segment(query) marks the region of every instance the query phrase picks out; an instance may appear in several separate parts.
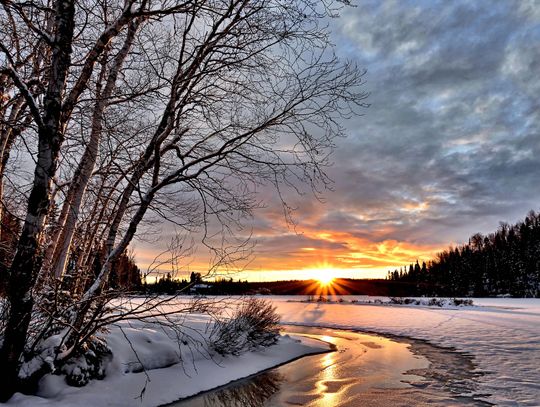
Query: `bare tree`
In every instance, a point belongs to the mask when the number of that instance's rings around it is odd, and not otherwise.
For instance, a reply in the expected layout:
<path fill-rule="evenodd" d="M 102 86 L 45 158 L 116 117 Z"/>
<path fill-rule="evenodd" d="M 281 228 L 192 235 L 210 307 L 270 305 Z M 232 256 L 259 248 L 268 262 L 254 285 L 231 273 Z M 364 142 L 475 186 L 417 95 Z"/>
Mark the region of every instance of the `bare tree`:
<path fill-rule="evenodd" d="M 340 62 L 332 52 L 324 19 L 335 14 L 341 3 L 306 0 L 214 0 L 156 1 L 139 0 L 51 1 L 35 3 L 2 2 L 3 17 L 0 73 L 5 83 L 1 142 L 7 146 L 17 134 L 38 144 L 32 186 L 27 196 L 26 216 L 10 271 L 6 302 L 7 316 L 0 353 L 0 399 L 7 400 L 19 384 L 18 374 L 22 359 L 32 358 L 46 338 L 61 331 L 62 342 L 54 348 L 54 366 L 61 366 L 99 329 L 109 323 L 156 309 L 154 300 L 141 308 L 112 314 L 107 306 L 114 294 L 107 289 L 114 263 L 125 252 L 148 215 L 163 217 L 188 230 L 205 229 L 213 218 L 226 230 L 258 206 L 254 192 L 259 184 L 295 187 L 295 180 L 306 182 L 315 189 L 327 182 L 324 171 L 334 138 L 344 134 L 338 120 L 353 114 L 366 95 L 359 90 L 363 74 L 355 65 Z M 42 304 L 52 288 L 68 290 L 71 295 L 53 309 Z M 27 59 L 22 59 L 16 45 L 22 31 L 29 32 Z M 228 259 L 228 252 L 215 249 L 221 260 Z M 32 320 L 40 321 L 37 329 L 28 329 Z M 74 276 L 77 283 L 66 283 L 67 274 Z M 44 363 L 40 375 L 53 367 Z M 57 216 L 54 209 L 59 204 L 62 209 Z M 206 233 L 202 240 L 210 246 Z"/>

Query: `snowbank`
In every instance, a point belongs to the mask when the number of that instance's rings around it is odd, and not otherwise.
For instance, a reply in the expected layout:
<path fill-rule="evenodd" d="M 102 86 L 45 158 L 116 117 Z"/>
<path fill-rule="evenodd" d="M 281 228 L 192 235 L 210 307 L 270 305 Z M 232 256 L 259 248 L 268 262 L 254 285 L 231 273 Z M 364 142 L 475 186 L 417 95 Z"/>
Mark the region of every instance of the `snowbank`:
<path fill-rule="evenodd" d="M 305 355 L 324 352 L 329 349 L 327 344 L 316 340 L 302 337 L 281 336 L 275 345 L 237 356 L 223 357 L 209 353 L 207 344 L 208 334 L 208 318 L 203 315 L 191 314 L 184 322 L 188 335 L 178 338 L 168 331 L 158 326 L 139 322 L 123 323 L 114 326 L 106 336 L 108 344 L 114 355 L 107 367 L 107 377 L 103 380 L 94 380 L 84 387 L 79 388 L 67 386 L 62 376 L 48 375 L 40 382 L 40 390 L 37 396 L 14 395 L 6 406 L 79 406 L 83 407 L 130 406 L 152 407 L 172 402 L 259 372 Z"/>
<path fill-rule="evenodd" d="M 428 340 L 433 344 L 448 347 L 474 355 L 478 371 L 485 373 L 480 379 L 479 394 L 483 394 L 483 399 L 500 406 L 540 406 L 540 385 L 538 381 L 540 374 L 540 299 L 473 299 L 475 306 L 469 307 L 432 307 L 409 305 L 360 305 L 360 301 L 366 300 L 366 296 L 343 296 L 347 302 L 321 303 L 291 302 L 291 297 L 272 297 L 284 323 L 350 329 L 399 335 Z M 351 299 L 359 302 L 352 303 Z"/>

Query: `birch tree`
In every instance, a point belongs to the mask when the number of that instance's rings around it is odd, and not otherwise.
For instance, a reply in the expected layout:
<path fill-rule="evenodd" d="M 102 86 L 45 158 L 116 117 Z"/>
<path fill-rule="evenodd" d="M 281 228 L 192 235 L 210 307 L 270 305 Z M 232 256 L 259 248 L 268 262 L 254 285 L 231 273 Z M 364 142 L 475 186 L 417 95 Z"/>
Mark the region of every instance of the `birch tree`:
<path fill-rule="evenodd" d="M 127 249 L 149 215 L 165 218 L 188 230 L 205 229 L 210 221 L 221 223 L 224 228 L 250 214 L 257 205 L 255 193 L 258 186 L 271 184 L 279 190 L 300 180 L 315 189 L 328 182 L 324 172 L 335 137 L 344 135 L 339 121 L 355 113 L 355 108 L 363 106 L 362 73 L 356 66 L 339 60 L 333 53 L 324 20 L 335 15 L 343 2 L 264 0 L 127 0 L 62 1 L 46 0 L 35 4 L 4 1 L 0 69 L 3 96 L 2 155 L 17 136 L 36 145 L 32 186 L 26 197 L 26 215 L 8 277 L 9 281 L 5 305 L 7 315 L 0 352 L 0 396 L 4 401 L 21 386 L 19 370 L 49 336 L 61 334 L 61 341 L 55 345 L 53 363 L 42 363 L 35 377 L 63 365 L 99 329 L 117 318 L 140 317 L 140 309 L 112 314 L 106 305 L 114 296 L 108 288 L 114 263 Z M 69 291 L 68 299 L 53 310 L 41 305 L 51 286 Z M 22 30 L 30 34 L 25 58 L 14 43 Z M 148 301 L 144 312 L 155 308 L 155 301 Z M 232 253 L 221 251 L 221 262 Z"/>

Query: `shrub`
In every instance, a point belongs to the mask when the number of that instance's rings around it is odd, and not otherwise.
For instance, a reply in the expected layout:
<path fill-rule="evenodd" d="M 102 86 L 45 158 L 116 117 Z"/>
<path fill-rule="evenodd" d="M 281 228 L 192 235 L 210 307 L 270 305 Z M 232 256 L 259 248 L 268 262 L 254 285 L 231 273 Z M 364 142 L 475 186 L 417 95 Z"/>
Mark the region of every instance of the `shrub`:
<path fill-rule="evenodd" d="M 462 299 L 454 298 L 453 300 L 453 304 L 456 306 L 472 306 L 473 304 L 473 300 L 469 299 Z"/>
<path fill-rule="evenodd" d="M 84 345 L 78 355 L 71 358 L 62 368 L 60 372 L 65 374 L 65 379 L 68 385 L 78 387 L 85 386 L 91 379 L 103 379 L 105 376 L 105 367 L 113 357 L 111 351 L 107 346 L 104 341 L 94 337 Z"/>
<path fill-rule="evenodd" d="M 431 298 L 428 303 L 429 306 L 435 306 L 442 307 L 444 305 L 444 301 L 442 299 L 436 298 Z"/>
<path fill-rule="evenodd" d="M 224 355 L 228 354 L 237 355 L 260 346 L 269 346 L 277 342 L 279 334 L 279 317 L 274 306 L 270 302 L 263 299 L 253 298 L 249 298 L 243 302 L 230 319 L 224 320 L 217 320 L 210 335 L 210 345 L 211 349 L 219 354 Z"/>

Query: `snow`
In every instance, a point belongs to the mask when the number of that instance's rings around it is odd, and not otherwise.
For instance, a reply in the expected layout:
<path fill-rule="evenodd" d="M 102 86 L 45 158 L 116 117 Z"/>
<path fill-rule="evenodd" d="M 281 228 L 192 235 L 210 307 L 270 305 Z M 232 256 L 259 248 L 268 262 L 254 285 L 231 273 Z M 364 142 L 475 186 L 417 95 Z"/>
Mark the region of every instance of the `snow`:
<path fill-rule="evenodd" d="M 408 305 L 368 305 L 360 303 L 366 296 L 344 296 L 344 303 L 319 303 L 291 302 L 291 297 L 276 297 L 272 299 L 282 317 L 282 323 L 340 328 L 398 335 L 427 340 L 433 344 L 446 347 L 452 347 L 459 351 L 473 355 L 477 370 L 485 374 L 480 377 L 480 387 L 477 393 L 487 395 L 479 398 L 501 406 L 540 406 L 540 299 L 473 299 L 475 306 L 469 307 L 435 307 Z M 360 302 L 350 303 L 352 299 Z"/>
<path fill-rule="evenodd" d="M 190 335 L 178 338 L 175 334 L 154 324 L 138 322 L 124 322 L 112 327 L 106 336 L 108 344 L 114 355 L 107 367 L 105 380 L 93 380 L 87 385 L 81 388 L 71 387 L 66 384 L 63 376 L 47 375 L 41 380 L 38 394 L 34 396 L 15 394 L 6 405 L 11 407 L 16 406 L 29 406 L 58 407 L 79 406 L 83 407 L 130 406 L 153 407 L 172 402 L 225 384 L 231 381 L 246 377 L 305 355 L 324 352 L 329 349 L 328 344 L 309 338 L 284 335 L 280 337 L 276 345 L 235 356 L 224 357 L 212 354 L 208 350 L 207 342 L 209 330 L 208 317 L 200 314 L 191 314 L 183 322 Z"/>
<path fill-rule="evenodd" d="M 349 329 L 410 337 L 427 340 L 434 345 L 449 347 L 473 356 L 477 371 L 483 373 L 475 395 L 483 400 L 502 406 L 540 406 L 540 300 L 503 298 L 489 299 L 473 299 L 474 306 L 453 306 L 451 301 L 445 301 L 442 307 L 425 305 L 430 301 L 399 305 L 389 304 L 389 299 L 383 297 L 343 296 L 341 302 L 334 298 L 332 303 L 306 302 L 307 297 L 263 296 L 274 303 L 286 324 Z M 39 396 L 25 396 L 17 393 L 9 402 L 7 406 L 157 406 L 213 388 L 286 362 L 306 354 L 322 352 L 327 349 L 326 345 L 311 339 L 282 336 L 276 345 L 237 356 L 219 357 L 210 355 L 205 341 L 208 330 L 208 317 L 198 314 L 190 314 L 184 322 L 191 333 L 190 337 L 176 338 L 169 331 L 141 322 L 124 323 L 112 328 L 106 337 L 115 357 L 107 367 L 107 377 L 103 380 L 94 380 L 82 388 L 68 387 L 61 376 L 48 375 L 41 381 Z"/>

